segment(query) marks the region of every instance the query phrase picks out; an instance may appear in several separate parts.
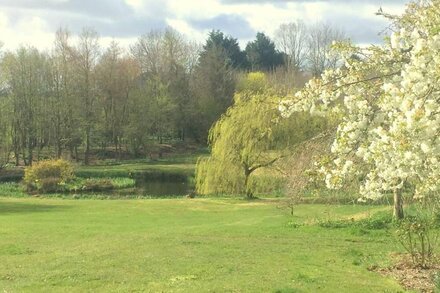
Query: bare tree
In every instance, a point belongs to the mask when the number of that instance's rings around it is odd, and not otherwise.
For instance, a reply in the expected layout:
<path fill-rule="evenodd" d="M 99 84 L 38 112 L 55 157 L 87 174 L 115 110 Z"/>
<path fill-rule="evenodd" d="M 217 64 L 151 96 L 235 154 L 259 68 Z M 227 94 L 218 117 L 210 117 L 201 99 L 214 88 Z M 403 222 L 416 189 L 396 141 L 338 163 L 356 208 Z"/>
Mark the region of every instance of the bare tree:
<path fill-rule="evenodd" d="M 201 50 L 202 50 L 202 45 L 199 43 L 194 41 L 190 41 L 186 44 L 185 48 L 186 62 L 185 67 L 187 71 L 190 76 L 192 75 L 198 63 Z"/>
<path fill-rule="evenodd" d="M 104 124 L 101 128 L 104 132 L 105 140 L 111 140 L 115 147 L 117 154 L 117 159 L 121 158 L 122 141 L 124 134 L 124 127 L 128 120 L 128 108 L 131 97 L 130 95 L 134 87 L 136 78 L 138 77 L 138 67 L 132 56 L 124 56 L 124 50 L 121 49 L 118 43 L 113 41 L 101 57 L 97 67 L 97 79 L 99 90 L 102 98 L 99 100 L 100 110 L 104 116 L 100 121 Z"/>
<path fill-rule="evenodd" d="M 59 28 L 56 33 L 51 58 L 52 86 L 51 113 L 53 132 L 53 138 L 56 151 L 56 157 L 60 158 L 63 150 L 66 146 L 70 151 L 70 157 L 73 158 L 74 154 L 74 148 L 79 144 L 80 134 L 78 127 L 78 111 L 79 103 L 74 94 L 74 80 L 73 76 L 74 72 L 74 49 L 70 43 L 70 32 L 64 28 Z"/>
<path fill-rule="evenodd" d="M 153 31 L 139 38 L 135 45 L 131 46 L 131 53 L 140 65 L 142 73 L 142 80 L 144 84 L 144 95 L 150 105 L 151 112 L 150 116 L 152 120 L 151 133 L 155 135 L 160 142 L 164 136 L 175 134 L 184 141 L 186 130 L 191 122 L 189 118 L 190 104 L 189 100 L 191 96 L 189 86 L 189 77 L 196 65 L 197 58 L 194 55 L 197 47 L 189 42 L 179 33 L 171 28 L 161 31 Z"/>
<path fill-rule="evenodd" d="M 9 162 L 10 150 L 11 146 L 9 126 L 9 119 L 11 119 L 10 103 L 9 98 L 7 95 L 7 87 L 6 83 L 4 70 L 2 62 L 0 62 L 0 170 Z M 0 42 L 0 50 L 2 47 L 4 43 Z M 1 56 L 1 50 L 0 52 L 0 58 Z"/>
<path fill-rule="evenodd" d="M 162 35 L 163 35 L 161 31 L 152 31 L 138 38 L 137 42 L 131 48 L 131 53 L 139 63 L 143 73 L 153 74 L 158 74 L 161 66 L 162 56 L 162 41 L 163 43 Z"/>
<path fill-rule="evenodd" d="M 91 137 L 91 133 L 93 129 L 95 114 L 94 108 L 97 97 L 95 69 L 100 54 L 99 37 L 96 31 L 90 28 L 84 28 L 79 37 L 79 42 L 75 52 L 76 58 L 76 62 L 78 89 L 81 102 L 81 110 L 83 127 L 85 136 L 84 164 L 88 165 L 90 161 Z"/>
<path fill-rule="evenodd" d="M 13 53 L 7 53 L 3 59 L 3 64 L 5 71 L 7 82 L 7 90 L 10 94 L 11 100 L 10 108 L 12 121 L 11 122 L 11 136 L 16 163 L 18 166 L 21 154 L 25 165 L 31 165 L 34 159 L 34 149 L 42 145 L 46 141 L 48 136 L 47 129 L 48 125 L 44 111 L 44 107 L 47 103 L 47 96 L 48 56 L 31 47 L 21 47 Z"/>
<path fill-rule="evenodd" d="M 334 68 L 337 66 L 338 58 L 334 56 L 330 55 L 331 51 L 331 46 L 334 41 L 340 41 L 345 38 L 344 33 L 340 30 L 334 27 L 329 24 L 323 23 L 319 23 L 309 28 L 308 32 L 307 47 L 307 65 L 309 72 L 315 76 L 320 75 L 324 70 L 330 68 Z"/>
<path fill-rule="evenodd" d="M 307 45 L 307 28 L 305 24 L 300 21 L 295 22 L 287 23 L 280 25 L 275 34 L 275 41 L 277 46 L 280 51 L 284 53 L 286 59 L 285 62 L 287 69 L 297 71 L 303 69 L 305 61 Z"/>

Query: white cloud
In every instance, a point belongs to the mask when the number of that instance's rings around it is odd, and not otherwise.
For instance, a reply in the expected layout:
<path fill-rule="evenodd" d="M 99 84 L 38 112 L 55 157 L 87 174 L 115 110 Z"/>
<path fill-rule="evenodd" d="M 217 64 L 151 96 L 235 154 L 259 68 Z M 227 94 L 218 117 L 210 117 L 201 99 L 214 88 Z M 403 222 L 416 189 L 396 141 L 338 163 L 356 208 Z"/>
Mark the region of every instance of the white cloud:
<path fill-rule="evenodd" d="M 136 9 L 136 8 L 138 9 L 142 7 L 143 7 L 144 4 L 142 0 L 125 0 L 126 3 L 132 7 Z"/>
<path fill-rule="evenodd" d="M 206 39 L 207 32 L 218 27 L 209 27 L 209 20 L 223 15 L 233 15 L 235 19 L 240 18 L 251 27 L 247 31 L 261 31 L 272 36 L 280 24 L 297 20 L 302 20 L 306 23 L 313 23 L 323 21 L 336 24 L 340 28 L 351 33 L 357 28 L 358 43 L 368 42 L 372 40 L 379 40 L 375 36 L 386 22 L 375 15 L 381 4 L 374 4 L 375 1 L 356 1 L 348 3 L 341 1 L 307 1 L 303 0 L 285 2 L 277 1 L 253 1 L 243 2 L 215 0 L 192 0 L 188 1 L 178 0 L 120 0 L 108 1 L 109 6 L 99 13 L 94 11 L 100 6 L 107 4 L 104 0 L 94 2 L 85 0 L 83 6 L 77 4 L 71 9 L 66 0 L 50 0 L 29 2 L 33 5 L 25 5 L 26 1 L 22 0 L 5 0 L 0 6 L 0 37 L 6 48 L 11 49 L 25 43 L 44 49 L 52 45 L 54 32 L 59 25 L 70 24 L 70 30 L 79 31 L 81 25 L 92 25 L 96 27 L 99 33 L 103 34 L 103 44 L 110 40 L 112 36 L 117 36 L 116 40 L 128 47 L 128 43 L 136 39 L 135 36 L 167 24 L 192 39 L 202 42 Z M 389 1 L 384 2 L 383 11 L 398 15 L 403 12 L 404 5 Z M 248 40 L 246 34 L 239 40 L 242 47 Z M 59 11 L 52 8 L 63 6 L 63 10 Z M 232 25 L 232 32 L 227 32 L 234 36 L 234 25 Z M 237 36 L 242 27 L 237 27 Z M 196 28 L 195 23 L 199 24 Z"/>
<path fill-rule="evenodd" d="M 198 19 L 209 18 L 225 12 L 224 10 L 225 6 L 221 4 L 218 0 L 193 0 L 189 1 L 175 0 L 168 0 L 167 5 L 170 11 L 174 18 L 181 19 Z"/>
<path fill-rule="evenodd" d="M 47 27 L 47 23 L 41 18 L 37 16 L 32 16 L 26 19 L 20 19 L 14 26 L 8 17 L 4 12 L 0 12 L 0 32 L 1 40 L 4 44 L 4 49 L 12 50 L 22 45 L 31 45 L 40 48 L 45 49 L 49 48 L 52 44 L 54 36 Z"/>
<path fill-rule="evenodd" d="M 188 23 L 183 20 L 177 19 L 167 19 L 167 21 L 168 25 L 187 37 L 187 38 L 198 42 L 201 43 L 205 40 L 209 31 L 210 30 L 197 30 L 191 27 Z"/>

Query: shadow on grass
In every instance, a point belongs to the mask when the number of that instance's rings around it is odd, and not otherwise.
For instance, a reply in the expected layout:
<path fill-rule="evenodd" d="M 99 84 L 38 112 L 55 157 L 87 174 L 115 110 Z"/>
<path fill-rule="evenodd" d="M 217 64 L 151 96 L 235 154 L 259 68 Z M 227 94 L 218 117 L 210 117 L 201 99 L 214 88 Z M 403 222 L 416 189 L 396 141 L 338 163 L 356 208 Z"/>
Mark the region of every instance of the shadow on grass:
<path fill-rule="evenodd" d="M 52 205 L 32 203 L 7 202 L 0 201 L 0 215 L 9 214 L 29 213 L 46 212 L 56 211 L 63 210 L 70 208 L 70 206 L 62 205 Z"/>

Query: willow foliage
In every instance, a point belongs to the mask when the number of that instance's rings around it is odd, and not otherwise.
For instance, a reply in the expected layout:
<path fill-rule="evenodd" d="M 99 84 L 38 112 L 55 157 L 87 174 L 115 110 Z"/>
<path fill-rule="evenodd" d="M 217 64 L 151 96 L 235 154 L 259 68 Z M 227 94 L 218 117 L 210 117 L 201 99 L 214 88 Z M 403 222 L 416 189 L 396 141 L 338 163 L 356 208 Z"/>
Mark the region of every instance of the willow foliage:
<path fill-rule="evenodd" d="M 249 179 L 255 170 L 270 166 L 279 159 L 288 155 L 295 145 L 311 136 L 323 125 L 322 120 L 311 120 L 309 116 L 302 114 L 295 115 L 288 119 L 282 119 L 278 110 L 278 105 L 281 100 L 277 93 L 268 87 L 264 73 L 252 73 L 247 76 L 248 86 L 242 86 L 242 90 L 236 93 L 234 97 L 234 103 L 220 119 L 214 124 L 209 133 L 209 142 L 211 149 L 211 157 L 200 159 L 197 165 L 196 178 L 196 184 L 197 192 L 201 194 L 245 194 L 249 197 L 253 196 L 253 191 Z"/>

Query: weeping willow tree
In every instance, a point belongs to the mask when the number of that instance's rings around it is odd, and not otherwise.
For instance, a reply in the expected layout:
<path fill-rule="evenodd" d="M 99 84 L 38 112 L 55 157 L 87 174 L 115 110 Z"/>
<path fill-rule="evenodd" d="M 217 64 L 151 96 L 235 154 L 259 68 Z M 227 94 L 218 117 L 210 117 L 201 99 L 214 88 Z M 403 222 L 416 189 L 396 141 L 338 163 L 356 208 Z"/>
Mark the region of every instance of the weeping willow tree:
<path fill-rule="evenodd" d="M 322 121 L 300 113 L 287 119 L 281 119 L 278 107 L 281 98 L 273 90 L 268 87 L 264 73 L 251 73 L 246 77 L 244 84 L 234 97 L 234 103 L 220 119 L 214 124 L 209 133 L 209 142 L 211 153 L 210 157 L 198 159 L 196 173 L 196 189 L 199 194 L 244 194 L 249 198 L 253 197 L 254 192 L 249 180 L 256 170 L 270 166 L 282 158 L 290 154 L 296 145 L 314 135 L 323 125 Z"/>

